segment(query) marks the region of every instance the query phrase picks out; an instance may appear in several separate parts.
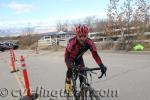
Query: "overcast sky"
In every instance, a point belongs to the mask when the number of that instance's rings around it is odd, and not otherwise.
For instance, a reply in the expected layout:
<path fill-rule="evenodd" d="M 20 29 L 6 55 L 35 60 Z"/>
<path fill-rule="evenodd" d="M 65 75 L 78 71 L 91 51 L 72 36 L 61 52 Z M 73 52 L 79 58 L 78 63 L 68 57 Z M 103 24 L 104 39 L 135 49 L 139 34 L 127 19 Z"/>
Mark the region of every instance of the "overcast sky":
<path fill-rule="evenodd" d="M 43 26 L 56 25 L 56 21 L 61 20 L 72 20 L 84 18 L 88 16 L 96 16 L 99 18 L 106 18 L 107 8 L 109 1 L 110 0 L 0 0 L 0 28 L 17 27 L 27 26 L 30 22 L 30 25 L 34 26 L 39 25 Z"/>

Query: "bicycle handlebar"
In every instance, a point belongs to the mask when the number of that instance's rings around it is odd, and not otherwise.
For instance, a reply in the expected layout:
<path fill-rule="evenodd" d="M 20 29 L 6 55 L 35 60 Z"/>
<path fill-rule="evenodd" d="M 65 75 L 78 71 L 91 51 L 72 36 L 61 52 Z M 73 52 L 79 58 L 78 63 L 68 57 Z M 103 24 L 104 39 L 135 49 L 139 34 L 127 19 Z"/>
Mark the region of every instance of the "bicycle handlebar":
<path fill-rule="evenodd" d="M 80 70 L 87 71 L 93 71 L 100 70 L 100 68 L 90 68 L 86 67 Z"/>
<path fill-rule="evenodd" d="M 102 69 L 98 67 L 96 68 L 90 68 L 86 67 L 80 68 L 78 66 L 74 68 L 76 71 L 83 71 L 88 72 L 88 71 L 92 72 L 93 71 L 100 70 Z M 101 75 L 97 78 L 99 79 L 103 77 L 104 74 L 106 77 L 106 73 L 101 73 Z"/>

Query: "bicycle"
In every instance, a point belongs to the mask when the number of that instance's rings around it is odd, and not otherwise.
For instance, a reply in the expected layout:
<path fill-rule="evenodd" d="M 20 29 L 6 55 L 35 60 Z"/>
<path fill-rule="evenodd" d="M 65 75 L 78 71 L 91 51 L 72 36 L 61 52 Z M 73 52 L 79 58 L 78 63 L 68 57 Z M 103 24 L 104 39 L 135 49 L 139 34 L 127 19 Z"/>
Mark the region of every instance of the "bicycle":
<path fill-rule="evenodd" d="M 72 70 L 72 90 L 71 92 L 73 93 L 66 93 L 66 96 L 67 100 L 100 100 L 100 96 L 96 93 L 98 92 L 94 90 L 94 87 L 93 89 L 90 83 L 89 82 L 87 73 L 88 74 L 89 74 L 92 80 L 92 74 L 96 74 L 96 73 L 92 71 L 101 70 L 100 68 L 91 68 L 85 67 L 81 69 L 80 68 L 76 66 L 76 68 L 75 66 Z M 78 91 L 77 89 L 77 86 L 76 81 L 79 75 L 83 76 L 84 79 L 82 83 L 80 89 L 82 90 Z M 99 79 L 103 77 L 102 76 L 105 74 L 103 73 L 102 72 L 101 76 L 98 77 Z M 80 71 L 84 71 L 84 73 L 80 73 Z M 105 75 L 106 77 L 106 72 Z"/>

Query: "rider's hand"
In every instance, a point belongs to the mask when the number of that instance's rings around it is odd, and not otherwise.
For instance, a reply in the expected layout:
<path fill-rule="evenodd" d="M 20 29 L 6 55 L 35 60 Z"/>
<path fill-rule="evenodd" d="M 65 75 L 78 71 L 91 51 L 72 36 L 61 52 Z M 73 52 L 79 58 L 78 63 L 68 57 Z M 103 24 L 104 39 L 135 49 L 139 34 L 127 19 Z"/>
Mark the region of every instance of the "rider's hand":
<path fill-rule="evenodd" d="M 104 74 L 106 76 L 107 67 L 102 64 L 99 65 L 101 70 L 102 76 L 101 74 L 100 79 Z"/>

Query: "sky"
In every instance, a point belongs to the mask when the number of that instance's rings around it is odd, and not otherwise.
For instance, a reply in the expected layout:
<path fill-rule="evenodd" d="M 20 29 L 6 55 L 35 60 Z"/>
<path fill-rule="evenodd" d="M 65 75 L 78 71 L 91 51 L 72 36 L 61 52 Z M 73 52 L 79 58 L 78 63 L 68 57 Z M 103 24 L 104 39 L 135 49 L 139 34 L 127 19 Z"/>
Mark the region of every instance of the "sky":
<path fill-rule="evenodd" d="M 43 26 L 56 25 L 56 22 L 59 21 L 64 21 L 68 20 L 71 21 L 80 19 L 84 18 L 88 16 L 95 16 L 99 18 L 106 18 L 107 9 L 109 1 L 110 0 L 0 0 L 0 29 L 14 27 L 21 27 L 28 26 L 29 24 L 32 26 Z"/>

